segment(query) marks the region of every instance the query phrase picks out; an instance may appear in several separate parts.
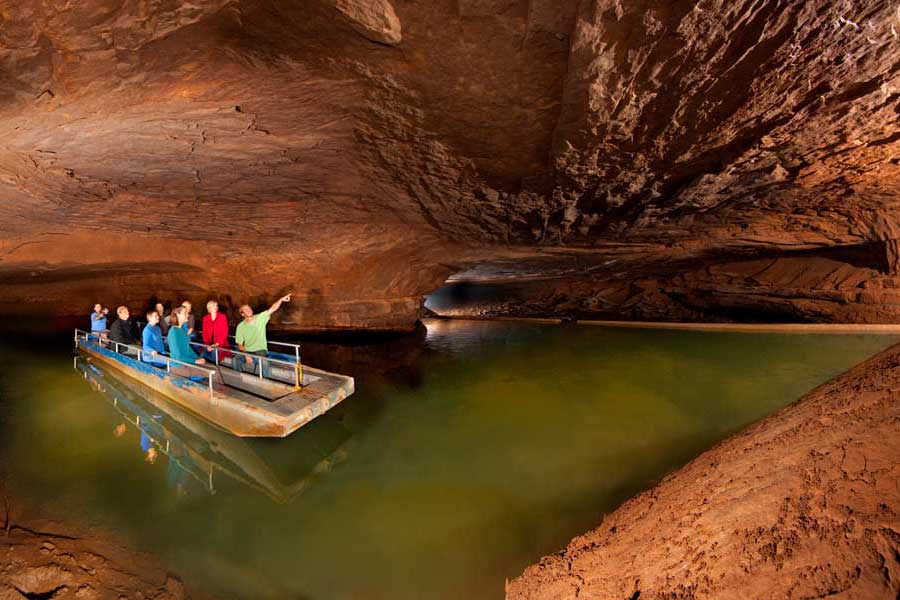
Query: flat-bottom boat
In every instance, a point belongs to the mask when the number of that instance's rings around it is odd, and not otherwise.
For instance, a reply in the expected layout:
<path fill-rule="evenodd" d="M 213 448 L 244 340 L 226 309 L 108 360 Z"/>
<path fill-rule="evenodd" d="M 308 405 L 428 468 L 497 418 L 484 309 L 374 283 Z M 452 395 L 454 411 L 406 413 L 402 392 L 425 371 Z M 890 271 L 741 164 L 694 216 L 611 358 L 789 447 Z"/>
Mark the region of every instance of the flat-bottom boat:
<path fill-rule="evenodd" d="M 278 352 L 278 358 L 252 356 L 233 350 L 214 350 L 215 360 L 204 366 L 183 363 L 165 355 L 148 356 L 140 347 L 121 344 L 108 340 L 104 334 L 76 330 L 74 339 L 77 350 L 98 363 L 116 370 L 165 396 L 179 405 L 224 430 L 241 437 L 285 437 L 329 410 L 354 392 L 354 378 L 300 365 L 299 348 L 295 347 L 295 357 Z M 233 369 L 234 363 L 247 357 L 253 362 L 251 374 Z"/>

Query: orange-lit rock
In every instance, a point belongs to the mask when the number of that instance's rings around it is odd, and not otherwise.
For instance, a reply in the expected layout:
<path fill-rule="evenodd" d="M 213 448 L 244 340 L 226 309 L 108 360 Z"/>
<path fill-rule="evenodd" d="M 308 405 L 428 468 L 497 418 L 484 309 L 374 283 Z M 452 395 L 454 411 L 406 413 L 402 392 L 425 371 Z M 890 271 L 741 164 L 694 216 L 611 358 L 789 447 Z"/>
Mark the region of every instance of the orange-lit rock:
<path fill-rule="evenodd" d="M 651 289 L 642 300 L 603 309 L 627 317 L 740 318 L 719 305 L 756 310 L 760 296 L 784 318 L 876 321 L 900 318 L 889 290 L 896 289 L 900 162 L 898 14 L 886 1 L 758 2 L 693 1 L 457 0 L 453 1 L 317 0 L 299 4 L 259 0 L 182 3 L 89 1 L 69 4 L 19 0 L 0 4 L 0 312 L 64 317 L 84 314 L 95 300 L 141 304 L 153 297 L 263 302 L 288 289 L 299 295 L 279 325 L 292 329 L 369 328 L 410 329 L 423 297 L 453 273 L 481 264 L 538 259 L 552 274 L 571 267 L 573 251 L 595 266 L 630 252 L 618 269 L 597 268 L 561 286 L 552 302 L 532 295 L 526 312 L 588 304 L 605 289 Z M 753 270 L 767 260 L 779 260 L 799 275 L 756 276 Z M 839 248 L 875 248 L 871 263 L 847 262 Z"/>

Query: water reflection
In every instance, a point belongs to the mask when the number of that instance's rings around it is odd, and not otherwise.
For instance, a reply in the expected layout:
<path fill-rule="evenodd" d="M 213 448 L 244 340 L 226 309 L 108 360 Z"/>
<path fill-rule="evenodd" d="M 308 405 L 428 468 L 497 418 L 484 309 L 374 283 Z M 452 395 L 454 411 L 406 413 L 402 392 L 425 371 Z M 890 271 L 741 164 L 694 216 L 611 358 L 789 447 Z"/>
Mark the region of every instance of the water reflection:
<path fill-rule="evenodd" d="M 382 335 L 372 334 L 364 336 L 286 336 L 284 340 L 302 345 L 303 361 L 327 371 L 338 371 L 354 377 L 364 387 L 388 385 L 415 388 L 421 383 L 425 361 L 429 350 L 426 341 L 432 326 L 430 321 L 427 329 L 421 325 L 411 335 Z"/>
<path fill-rule="evenodd" d="M 181 497 L 196 490 L 215 495 L 217 481 L 223 475 L 258 491 L 280 503 L 290 502 L 310 486 L 315 479 L 328 473 L 347 458 L 343 443 L 335 448 L 328 446 L 324 453 L 319 443 L 313 444 L 322 458 L 305 474 L 289 483 L 283 483 L 271 466 L 254 449 L 249 442 L 217 428 L 138 382 L 119 375 L 79 355 L 74 358 L 74 367 L 99 395 L 106 400 L 115 412 L 114 420 L 121 420 L 113 429 L 113 435 L 125 441 L 127 428 L 132 427 L 139 435 L 139 446 L 145 462 L 153 465 L 161 454 L 167 458 L 166 485 Z M 349 434 L 342 437 L 327 436 L 332 440 L 345 441 Z"/>

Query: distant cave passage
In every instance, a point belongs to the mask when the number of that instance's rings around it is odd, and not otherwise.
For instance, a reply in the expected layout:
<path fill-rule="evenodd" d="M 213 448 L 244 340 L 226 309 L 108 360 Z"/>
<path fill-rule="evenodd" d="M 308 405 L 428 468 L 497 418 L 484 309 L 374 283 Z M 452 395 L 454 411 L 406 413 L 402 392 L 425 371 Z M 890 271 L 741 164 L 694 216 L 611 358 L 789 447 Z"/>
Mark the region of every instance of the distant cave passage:
<path fill-rule="evenodd" d="M 893 240 L 886 241 L 875 241 L 859 244 L 798 251 L 789 254 L 794 257 L 819 257 L 849 264 L 855 267 L 872 269 L 884 274 L 892 273 L 895 266 L 891 250 L 889 246 Z"/>
<path fill-rule="evenodd" d="M 438 315 L 451 314 L 454 310 L 469 309 L 478 306 L 494 306 L 510 302 L 522 301 L 521 290 L 514 282 L 504 285 L 504 283 L 488 283 L 468 281 L 448 281 L 443 286 L 425 298 L 425 307 Z"/>

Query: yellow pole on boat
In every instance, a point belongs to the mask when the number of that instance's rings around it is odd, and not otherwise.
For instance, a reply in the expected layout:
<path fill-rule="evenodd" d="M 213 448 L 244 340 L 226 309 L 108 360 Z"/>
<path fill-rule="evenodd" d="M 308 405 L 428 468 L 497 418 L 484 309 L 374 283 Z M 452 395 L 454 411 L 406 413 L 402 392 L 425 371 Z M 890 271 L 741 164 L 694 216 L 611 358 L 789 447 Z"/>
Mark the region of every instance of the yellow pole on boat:
<path fill-rule="evenodd" d="M 299 358 L 296 363 L 296 377 L 295 390 L 300 390 L 302 386 L 303 375 L 303 371 L 301 363 L 300 363 Z"/>

